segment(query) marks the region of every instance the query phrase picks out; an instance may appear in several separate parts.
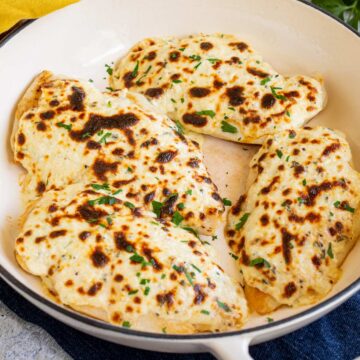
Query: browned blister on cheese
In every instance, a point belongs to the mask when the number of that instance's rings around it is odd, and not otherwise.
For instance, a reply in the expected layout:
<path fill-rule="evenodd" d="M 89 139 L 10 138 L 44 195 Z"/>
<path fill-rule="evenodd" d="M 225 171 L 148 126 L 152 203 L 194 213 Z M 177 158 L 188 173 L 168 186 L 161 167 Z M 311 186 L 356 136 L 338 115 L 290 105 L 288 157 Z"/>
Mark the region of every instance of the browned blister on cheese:
<path fill-rule="evenodd" d="M 285 129 L 300 127 L 324 108 L 326 100 L 326 94 L 321 80 L 301 75 L 289 77 L 282 76 L 267 63 L 262 58 L 249 44 L 235 36 L 222 34 L 208 35 L 200 35 L 186 37 L 146 39 L 138 43 L 116 64 L 110 80 L 111 87 L 118 89 L 127 88 L 144 94 L 149 100 L 172 118 L 179 121 L 190 130 L 237 142 L 261 144 L 266 136 Z"/>
<path fill-rule="evenodd" d="M 313 303 L 326 295 L 338 279 L 342 262 L 354 244 L 360 232 L 359 210 L 360 198 L 360 176 L 350 165 L 351 157 L 349 145 L 341 135 L 329 129 L 321 127 L 307 128 L 287 130 L 268 138 L 251 162 L 251 172 L 247 191 L 232 208 L 229 213 L 226 234 L 230 247 L 239 257 L 239 264 L 243 274 L 250 306 L 261 313 L 268 312 L 283 304 L 293 306 Z"/>
<path fill-rule="evenodd" d="M 19 104 L 12 140 L 15 158 L 28 172 L 23 182 L 23 192 L 28 200 L 32 200 L 51 189 L 60 189 L 67 185 L 79 182 L 109 185 L 137 207 L 144 207 L 150 211 L 156 204 L 158 217 L 172 220 L 174 216 L 181 220 L 181 225 L 193 227 L 202 234 L 212 234 L 224 210 L 217 188 L 212 182 L 206 169 L 198 143 L 182 133 L 182 129 L 166 116 L 161 114 L 141 95 L 125 91 L 101 93 L 88 83 L 76 80 L 57 77 L 48 72 L 44 72 L 33 83 Z"/>
<path fill-rule="evenodd" d="M 247 316 L 247 306 L 241 287 L 230 279 L 216 262 L 212 247 L 203 243 L 193 234 L 167 220 L 160 220 L 151 212 L 133 206 L 119 193 L 114 195 L 111 188 L 95 189 L 90 185 L 78 183 L 61 190 L 48 190 L 37 202 L 33 203 L 16 241 L 16 257 L 25 270 L 41 278 L 46 287 L 64 304 L 84 313 L 118 325 L 149 331 L 165 331 L 169 333 L 188 333 L 230 330 L 241 327 Z"/>

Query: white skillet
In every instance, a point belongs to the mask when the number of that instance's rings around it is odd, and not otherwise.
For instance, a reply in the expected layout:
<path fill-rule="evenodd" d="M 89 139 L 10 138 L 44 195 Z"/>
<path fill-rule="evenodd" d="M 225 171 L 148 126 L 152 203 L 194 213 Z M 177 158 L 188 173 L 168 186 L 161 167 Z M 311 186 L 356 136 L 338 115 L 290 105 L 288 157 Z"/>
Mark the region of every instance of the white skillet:
<path fill-rule="evenodd" d="M 275 338 L 304 326 L 324 315 L 342 303 L 360 289 L 360 268 L 357 263 L 360 256 L 360 242 L 353 250 L 345 262 L 343 276 L 329 296 L 321 303 L 311 307 L 296 309 L 283 309 L 270 316 L 276 321 L 268 324 L 265 317 L 253 316 L 243 330 L 225 333 L 182 336 L 141 332 L 113 326 L 76 313 L 53 302 L 45 297 L 38 280 L 22 271 L 16 263 L 13 253 L 13 245 L 16 232 L 16 220 L 22 209 L 19 193 L 18 180 L 21 170 L 13 163 L 9 145 L 9 138 L 14 108 L 22 92 L 36 74 L 46 68 L 56 73 L 86 79 L 94 79 L 96 86 L 106 87 L 104 64 L 115 60 L 137 41 L 148 36 L 181 35 L 201 32 L 208 33 L 220 32 L 237 34 L 250 43 L 277 69 L 284 74 L 323 74 L 329 97 L 328 107 L 311 123 L 322 124 L 339 129 L 346 134 L 353 150 L 355 167 L 360 168 L 360 106 L 359 102 L 360 86 L 360 38 L 356 33 L 329 16 L 302 1 L 292 0 L 106 0 L 99 1 L 88 0 L 75 4 L 32 23 L 3 43 L 0 49 L 0 187 L 1 191 L 0 212 L 0 276 L 28 300 L 52 316 L 75 328 L 103 339 L 130 346 L 158 351 L 181 352 L 210 352 L 220 359 L 249 359 L 248 346 Z M 215 183 L 219 184 L 221 195 L 236 199 L 243 189 L 249 158 L 257 151 L 256 147 L 238 145 L 207 137 L 204 146 L 207 165 Z M 220 239 L 216 243 L 221 263 L 231 275 L 237 273 L 224 242 Z"/>

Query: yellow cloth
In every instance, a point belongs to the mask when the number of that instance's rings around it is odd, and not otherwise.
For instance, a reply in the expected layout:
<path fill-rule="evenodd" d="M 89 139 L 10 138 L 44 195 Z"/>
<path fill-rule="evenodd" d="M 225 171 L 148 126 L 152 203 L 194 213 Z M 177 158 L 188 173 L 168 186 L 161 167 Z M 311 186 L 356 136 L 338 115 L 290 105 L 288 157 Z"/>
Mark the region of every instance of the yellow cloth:
<path fill-rule="evenodd" d="M 79 0 L 0 0 L 0 33 L 1 33 L 9 29 L 14 25 L 20 20 L 25 19 L 32 19 L 40 17 L 65 6 L 78 1 Z"/>

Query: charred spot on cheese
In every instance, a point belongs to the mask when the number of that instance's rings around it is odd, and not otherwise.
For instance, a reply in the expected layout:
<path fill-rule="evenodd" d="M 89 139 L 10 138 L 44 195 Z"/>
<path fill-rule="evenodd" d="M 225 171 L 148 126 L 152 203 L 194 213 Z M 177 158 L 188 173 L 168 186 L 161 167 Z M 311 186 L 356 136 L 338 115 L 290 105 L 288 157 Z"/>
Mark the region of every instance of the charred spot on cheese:
<path fill-rule="evenodd" d="M 92 262 L 95 267 L 100 268 L 105 267 L 109 261 L 109 259 L 107 255 L 105 254 L 104 253 L 101 248 L 98 247 L 97 246 L 91 255 L 91 258 Z"/>
<path fill-rule="evenodd" d="M 35 238 L 35 243 L 38 244 L 46 240 L 46 236 L 40 236 Z"/>
<path fill-rule="evenodd" d="M 233 42 L 228 44 L 230 45 L 228 46 L 235 47 L 239 50 L 241 51 L 239 52 L 244 52 L 247 48 L 248 50 L 248 45 L 246 43 L 242 42 Z"/>
<path fill-rule="evenodd" d="M 163 268 L 163 266 L 159 261 L 153 254 L 154 251 L 144 245 L 142 247 L 142 251 L 146 258 L 152 265 L 153 269 L 154 269 L 157 271 L 161 271 Z"/>
<path fill-rule="evenodd" d="M 156 295 L 156 299 L 160 305 L 160 306 L 165 305 L 168 307 L 166 308 L 170 308 L 173 306 L 174 302 L 174 291 L 168 291 L 170 292 L 161 293 Z"/>
<path fill-rule="evenodd" d="M 261 106 L 266 109 L 270 109 L 276 103 L 276 99 L 275 98 L 272 94 L 268 93 L 263 96 L 261 100 Z"/>
<path fill-rule="evenodd" d="M 111 162 L 113 163 L 108 162 L 98 159 L 96 159 L 92 167 L 95 174 L 97 178 L 103 181 L 107 181 L 106 173 L 111 172 L 111 173 L 115 173 L 119 164 L 116 162 Z"/>
<path fill-rule="evenodd" d="M 132 243 L 128 241 L 124 232 L 115 232 L 114 235 L 114 239 L 115 245 L 118 250 L 125 250 L 131 252 L 134 250 L 134 247 Z"/>
<path fill-rule="evenodd" d="M 86 138 L 95 134 L 103 129 L 111 130 L 112 129 L 119 129 L 121 130 L 126 129 L 135 125 L 139 122 L 139 118 L 133 113 L 129 112 L 110 116 L 104 116 L 96 114 L 90 114 L 89 119 L 85 124 L 84 129 L 75 131 L 74 130 L 70 131 L 70 135 L 73 140 L 78 141 L 86 141 Z"/>
<path fill-rule="evenodd" d="M 281 177 L 277 176 L 273 178 L 269 185 L 261 189 L 261 194 L 267 194 L 271 191 L 273 186 L 277 183 L 279 182 L 280 178 Z"/>
<path fill-rule="evenodd" d="M 41 121 L 37 123 L 36 127 L 38 131 L 46 131 L 47 127 L 44 121 Z"/>
<path fill-rule="evenodd" d="M 154 199 L 155 195 L 155 191 L 153 191 L 149 193 L 144 196 L 144 201 L 147 205 L 149 203 Z"/>
<path fill-rule="evenodd" d="M 213 83 L 213 86 L 217 89 L 221 89 L 225 84 L 225 83 L 219 80 L 215 79 Z"/>
<path fill-rule="evenodd" d="M 291 260 L 291 247 L 290 243 L 294 238 L 294 236 L 285 229 L 283 228 L 281 229 L 282 239 L 282 251 L 284 259 L 286 264 L 290 264 Z"/>
<path fill-rule="evenodd" d="M 204 127 L 207 123 L 208 121 L 206 117 L 199 115 L 195 113 L 187 113 L 183 115 L 183 121 L 185 124 L 189 124 L 195 127 Z"/>
<path fill-rule="evenodd" d="M 86 144 L 86 147 L 91 150 L 97 150 L 101 148 L 102 147 L 100 143 L 93 140 L 89 140 Z"/>
<path fill-rule="evenodd" d="M 97 223 L 98 220 L 107 215 L 107 213 L 101 210 L 97 210 L 95 209 L 91 206 L 87 204 L 78 207 L 77 211 L 84 220 L 90 223 Z"/>
<path fill-rule="evenodd" d="M 171 62 L 175 62 L 179 60 L 181 53 L 178 51 L 172 51 L 171 53 L 170 51 L 169 57 L 169 61 Z"/>
<path fill-rule="evenodd" d="M 50 120 L 54 118 L 55 114 L 55 112 L 51 110 L 47 111 L 40 113 L 40 118 L 43 120 Z"/>
<path fill-rule="evenodd" d="M 114 281 L 119 282 L 123 281 L 124 278 L 123 275 L 119 274 L 116 274 L 114 277 Z"/>
<path fill-rule="evenodd" d="M 323 156 L 327 156 L 333 152 L 334 152 L 340 148 L 340 144 L 341 143 L 338 142 L 334 143 L 328 146 L 323 150 L 322 155 Z"/>
<path fill-rule="evenodd" d="M 213 48 L 213 44 L 209 42 L 201 42 L 200 44 L 200 48 L 205 51 L 207 51 Z"/>
<path fill-rule="evenodd" d="M 262 226 L 267 226 L 269 223 L 269 216 L 267 214 L 263 214 L 260 218 L 260 222 Z"/>
<path fill-rule="evenodd" d="M 211 93 L 211 90 L 207 88 L 203 87 L 194 87 L 190 89 L 189 92 L 192 97 L 199 98 L 205 97 Z"/>
<path fill-rule="evenodd" d="M 195 284 L 193 288 L 195 293 L 195 296 L 193 302 L 195 305 L 199 305 L 205 301 L 207 295 L 206 294 L 202 289 L 201 285 L 197 284 Z"/>
<path fill-rule="evenodd" d="M 88 289 L 87 294 L 90 296 L 94 296 L 96 295 L 98 291 L 100 291 L 102 287 L 102 283 L 101 282 L 97 282 L 94 284 Z"/>
<path fill-rule="evenodd" d="M 18 135 L 17 140 L 18 144 L 22 146 L 23 145 L 25 144 L 26 140 L 25 136 L 21 131 Z"/>
<path fill-rule="evenodd" d="M 163 96 L 164 90 L 162 88 L 149 88 L 145 91 L 145 95 L 152 98 L 159 98 L 162 94 Z"/>
<path fill-rule="evenodd" d="M 83 111 L 84 109 L 84 100 L 86 95 L 85 94 L 84 90 L 81 88 L 76 86 L 72 86 L 72 93 L 69 97 L 70 107 L 71 105 L 71 110 L 76 111 Z"/>
<path fill-rule="evenodd" d="M 67 232 L 67 231 L 63 229 L 61 230 L 52 231 L 49 235 L 50 238 L 55 238 L 63 236 L 65 236 Z"/>
<path fill-rule="evenodd" d="M 55 100 L 51 100 L 49 103 L 49 104 L 51 107 L 55 107 L 59 105 L 60 103 L 58 100 L 54 99 Z"/>
<path fill-rule="evenodd" d="M 217 201 L 221 201 L 221 198 L 219 194 L 214 192 L 214 193 L 211 194 L 212 198 Z"/>
<path fill-rule="evenodd" d="M 200 160 L 196 158 L 191 158 L 187 163 L 187 165 L 193 168 L 199 168 L 199 164 Z"/>
<path fill-rule="evenodd" d="M 155 161 L 161 163 L 167 163 L 173 160 L 177 155 L 177 151 L 168 150 L 168 151 L 161 152 L 157 157 Z"/>
<path fill-rule="evenodd" d="M 82 231 L 79 235 L 80 240 L 85 241 L 89 236 L 90 238 L 91 234 L 89 231 Z"/>
<path fill-rule="evenodd" d="M 235 106 L 239 106 L 243 104 L 245 100 L 245 98 L 243 95 L 244 88 L 240 86 L 234 86 L 226 89 L 226 94 L 229 99 L 229 101 L 230 105 Z"/>
<path fill-rule="evenodd" d="M 294 168 L 294 175 L 297 177 L 305 171 L 305 168 L 301 165 L 296 165 Z"/>
<path fill-rule="evenodd" d="M 241 208 L 246 199 L 246 195 L 242 194 L 236 204 L 232 207 L 231 211 L 232 215 L 234 215 L 236 216 L 240 214 L 241 210 Z"/>
<path fill-rule="evenodd" d="M 314 255 L 311 259 L 312 262 L 315 267 L 318 268 L 321 266 L 321 259 L 316 255 Z"/>
<path fill-rule="evenodd" d="M 161 210 L 161 216 L 159 217 L 165 217 L 168 215 L 172 215 L 174 212 L 174 207 L 178 199 L 179 194 L 175 194 L 171 196 L 163 203 Z"/>
<path fill-rule="evenodd" d="M 149 52 L 145 58 L 147 60 L 151 61 L 155 59 L 156 57 L 156 52 L 154 51 L 150 51 L 152 52 Z"/>
<path fill-rule="evenodd" d="M 283 296 L 287 298 L 289 298 L 296 292 L 297 288 L 294 282 L 289 282 L 285 287 Z"/>
<path fill-rule="evenodd" d="M 258 77 L 263 79 L 268 77 L 269 75 L 269 74 L 265 72 L 255 68 L 249 67 L 247 67 L 247 71 L 251 74 Z"/>
<path fill-rule="evenodd" d="M 129 88 L 133 86 L 134 85 L 133 80 L 137 77 L 135 76 L 133 71 L 128 71 L 130 72 L 125 73 L 123 77 L 124 83 L 126 88 Z"/>
<path fill-rule="evenodd" d="M 39 181 L 36 188 L 37 193 L 40 194 L 44 193 L 46 189 L 46 185 L 43 181 Z"/>

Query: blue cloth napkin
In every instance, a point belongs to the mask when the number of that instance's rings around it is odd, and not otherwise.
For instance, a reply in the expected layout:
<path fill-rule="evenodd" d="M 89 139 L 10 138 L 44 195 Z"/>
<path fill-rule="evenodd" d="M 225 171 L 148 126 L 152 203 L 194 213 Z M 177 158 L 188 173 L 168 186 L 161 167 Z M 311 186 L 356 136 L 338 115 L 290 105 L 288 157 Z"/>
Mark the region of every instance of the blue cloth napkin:
<path fill-rule="evenodd" d="M 310 360 L 351 360 L 360 355 L 360 292 L 327 316 L 309 326 L 276 340 L 259 345 L 250 347 L 250 352 L 255 360 L 303 359 Z M 140 360 L 215 360 L 211 354 L 169 354 L 150 352 L 113 344 L 84 334 L 65 325 L 49 316 L 28 302 L 14 291 L 0 279 L 0 298 L 12 311 L 25 320 L 38 325 L 45 329 L 70 356 L 77 360 L 119 360 L 123 359 Z"/>

